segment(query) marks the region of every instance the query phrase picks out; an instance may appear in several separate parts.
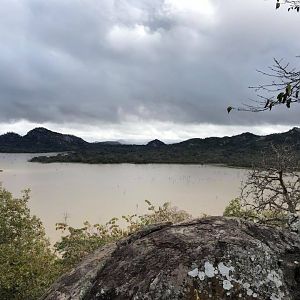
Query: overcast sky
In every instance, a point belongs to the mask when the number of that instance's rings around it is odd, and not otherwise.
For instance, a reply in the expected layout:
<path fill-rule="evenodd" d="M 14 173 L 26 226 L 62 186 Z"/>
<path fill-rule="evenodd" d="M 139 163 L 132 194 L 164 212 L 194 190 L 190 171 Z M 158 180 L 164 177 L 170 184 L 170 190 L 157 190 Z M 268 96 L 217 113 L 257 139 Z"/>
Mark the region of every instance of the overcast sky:
<path fill-rule="evenodd" d="M 294 126 L 300 126 L 300 105 L 295 105 L 292 110 L 280 109 L 264 113 L 249 113 L 235 112 L 228 115 L 225 108 L 229 105 L 236 106 L 256 96 L 254 92 L 247 87 L 267 80 L 257 73 L 256 69 L 265 69 L 272 64 L 272 57 L 285 59 L 299 65 L 295 57 L 300 51 L 299 27 L 300 23 L 300 14 L 287 12 L 285 8 L 275 11 L 275 0 L 59 0 L 44 1 L 38 0 L 0 0 L 0 134 L 12 130 L 22 134 L 36 126 L 45 126 L 51 129 L 80 135 L 89 140 L 112 140 L 116 139 L 143 140 L 158 138 L 165 140 L 178 140 L 196 137 L 231 135 L 244 131 L 266 134 L 286 130 Z"/>

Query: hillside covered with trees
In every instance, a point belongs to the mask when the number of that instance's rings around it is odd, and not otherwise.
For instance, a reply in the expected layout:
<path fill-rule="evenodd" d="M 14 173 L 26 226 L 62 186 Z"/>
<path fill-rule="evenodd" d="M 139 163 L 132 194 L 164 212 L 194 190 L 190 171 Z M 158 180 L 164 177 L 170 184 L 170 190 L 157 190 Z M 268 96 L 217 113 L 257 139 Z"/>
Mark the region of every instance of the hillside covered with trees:
<path fill-rule="evenodd" d="M 296 155 L 300 155 L 300 128 L 294 128 L 287 132 L 279 134 L 273 134 L 265 136 L 260 136 L 249 133 L 245 133 L 231 137 L 214 137 L 202 139 L 198 138 L 187 140 L 179 143 L 169 144 L 165 144 L 159 141 L 152 141 L 145 145 L 114 145 L 102 143 L 94 144 L 90 144 L 86 143 L 84 147 L 71 152 L 59 154 L 55 156 L 41 156 L 33 158 L 31 162 L 40 162 L 44 163 L 59 162 L 74 162 L 102 164 L 109 163 L 170 163 L 193 164 L 221 164 L 239 167 L 251 167 L 255 162 L 259 161 L 263 153 L 267 153 L 272 145 L 284 145 L 293 147 Z"/>

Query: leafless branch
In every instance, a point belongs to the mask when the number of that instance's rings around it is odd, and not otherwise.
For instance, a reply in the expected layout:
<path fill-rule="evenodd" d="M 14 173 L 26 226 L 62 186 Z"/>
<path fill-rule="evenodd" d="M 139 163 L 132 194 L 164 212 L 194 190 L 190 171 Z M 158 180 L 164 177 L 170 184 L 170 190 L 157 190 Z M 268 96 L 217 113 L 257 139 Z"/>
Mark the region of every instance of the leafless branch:
<path fill-rule="evenodd" d="M 258 112 L 270 110 L 277 106 L 284 105 L 289 109 L 293 103 L 300 103 L 299 92 L 300 94 L 300 71 L 295 68 L 290 67 L 289 63 L 284 63 L 283 59 L 279 60 L 274 58 L 274 65 L 268 68 L 268 71 L 264 71 L 258 70 L 259 73 L 270 79 L 267 83 L 256 86 L 251 86 L 248 88 L 254 89 L 257 94 L 257 100 L 250 99 L 249 103 L 244 104 L 240 107 L 228 107 L 228 113 L 233 109 L 240 111 Z"/>
<path fill-rule="evenodd" d="M 282 4 L 283 5 L 286 5 L 287 3 L 288 7 L 288 11 L 293 10 L 297 11 L 298 13 L 300 10 L 300 1 L 298 0 L 295 1 L 291 0 L 282 0 L 284 1 L 277 0 L 276 3 L 276 9 L 280 8 Z"/>
<path fill-rule="evenodd" d="M 291 147 L 283 146 L 276 146 L 272 145 L 269 151 L 262 154 L 262 159 L 259 165 L 255 167 L 249 172 L 247 177 L 242 186 L 241 196 L 242 204 L 246 209 L 254 212 L 260 223 L 264 220 L 269 223 L 271 219 L 277 219 L 284 216 L 286 221 L 289 214 L 297 214 L 300 210 L 300 181 L 299 164 L 299 160 Z"/>

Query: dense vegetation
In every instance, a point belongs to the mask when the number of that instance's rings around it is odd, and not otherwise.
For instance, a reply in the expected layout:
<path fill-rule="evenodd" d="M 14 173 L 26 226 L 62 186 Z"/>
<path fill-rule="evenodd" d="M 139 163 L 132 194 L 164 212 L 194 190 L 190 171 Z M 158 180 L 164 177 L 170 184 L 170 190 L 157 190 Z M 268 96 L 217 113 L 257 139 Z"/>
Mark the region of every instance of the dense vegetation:
<path fill-rule="evenodd" d="M 50 249 L 49 243 L 45 236 L 44 229 L 40 220 L 36 216 L 31 216 L 27 204 L 29 197 L 28 191 L 24 192 L 23 196 L 19 199 L 14 198 L 11 194 L 0 186 L 0 300 L 20 300 L 37 299 L 44 291 L 58 276 L 60 268 L 56 257 Z"/>
<path fill-rule="evenodd" d="M 192 139 L 186 141 L 174 144 L 149 143 L 148 145 L 102 145 L 92 149 L 80 150 L 49 157 L 44 156 L 33 158 L 32 161 L 37 162 L 49 163 L 54 162 L 71 162 L 94 163 L 171 163 L 194 164 L 222 164 L 231 166 L 246 167 L 250 167 L 260 160 L 262 153 L 268 151 L 271 144 L 276 145 L 295 145 L 296 155 L 300 155 L 300 129 L 295 128 L 285 133 L 277 134 L 273 134 L 266 136 L 259 136 L 249 133 L 244 133 L 238 136 L 218 138 Z"/>

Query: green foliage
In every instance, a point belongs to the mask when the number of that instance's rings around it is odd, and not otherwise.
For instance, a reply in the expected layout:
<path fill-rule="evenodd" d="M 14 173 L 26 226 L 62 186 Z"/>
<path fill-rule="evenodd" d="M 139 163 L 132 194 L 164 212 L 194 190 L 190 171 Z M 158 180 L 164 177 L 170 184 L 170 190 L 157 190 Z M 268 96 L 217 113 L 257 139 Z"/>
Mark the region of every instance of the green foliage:
<path fill-rule="evenodd" d="M 66 271 L 80 261 L 84 257 L 98 248 L 109 242 L 116 240 L 122 236 L 122 232 L 120 231 L 118 227 L 115 223 L 115 219 L 113 219 L 104 225 L 97 224 L 91 225 L 89 222 L 85 222 L 83 227 L 79 228 L 74 228 L 64 223 L 57 224 L 57 230 L 61 230 L 64 235 L 62 236 L 61 240 L 54 245 L 55 250 L 62 257 L 61 263 L 64 271 Z"/>
<path fill-rule="evenodd" d="M 167 203 L 163 204 L 162 206 L 156 207 L 152 205 L 150 201 L 146 200 L 149 213 L 144 215 L 133 215 L 123 216 L 119 219 L 115 218 L 112 219 L 104 225 L 98 224 L 91 225 L 90 223 L 85 222 L 83 228 L 74 228 L 64 223 L 57 224 L 57 229 L 62 231 L 64 235 L 63 235 L 61 240 L 55 244 L 55 249 L 62 258 L 62 263 L 64 270 L 68 270 L 80 261 L 83 257 L 109 242 L 115 241 L 127 236 L 148 225 L 163 222 L 177 223 L 189 219 L 191 216 L 184 211 L 181 211 Z"/>
<path fill-rule="evenodd" d="M 236 199 L 231 200 L 228 205 L 225 209 L 223 215 L 223 216 L 228 217 L 236 217 L 241 218 L 254 220 L 256 215 L 254 212 L 254 211 L 247 209 L 243 207 L 240 199 L 238 198 L 234 198 Z"/>
<path fill-rule="evenodd" d="M 229 202 L 228 206 L 224 210 L 223 216 L 228 217 L 235 217 L 240 218 L 251 221 L 256 223 L 267 224 L 269 225 L 285 227 L 287 224 L 288 217 L 286 213 L 281 210 L 275 210 L 267 209 L 258 212 L 254 209 L 250 209 L 248 206 L 243 204 L 240 198 L 235 198 Z"/>
<path fill-rule="evenodd" d="M 29 300 L 38 299 L 46 288 L 49 286 L 58 275 L 59 270 L 56 262 L 56 258 L 50 249 L 48 240 L 46 239 L 44 229 L 40 220 L 36 217 L 31 215 L 27 205 L 29 198 L 29 190 L 25 190 L 20 199 L 13 198 L 12 194 L 7 191 L 0 186 L 0 300 Z"/>
<path fill-rule="evenodd" d="M 289 83 L 285 86 L 284 91 L 285 92 L 281 92 L 276 96 L 276 100 L 272 100 L 268 99 L 265 104 L 264 109 L 267 109 L 272 110 L 272 108 L 276 105 L 285 104 L 287 108 L 290 108 L 291 107 L 291 103 L 298 102 L 299 96 L 299 89 L 296 85 L 292 87 L 291 83 Z"/>

